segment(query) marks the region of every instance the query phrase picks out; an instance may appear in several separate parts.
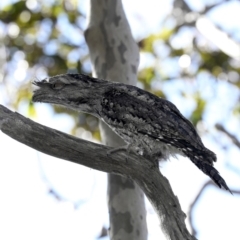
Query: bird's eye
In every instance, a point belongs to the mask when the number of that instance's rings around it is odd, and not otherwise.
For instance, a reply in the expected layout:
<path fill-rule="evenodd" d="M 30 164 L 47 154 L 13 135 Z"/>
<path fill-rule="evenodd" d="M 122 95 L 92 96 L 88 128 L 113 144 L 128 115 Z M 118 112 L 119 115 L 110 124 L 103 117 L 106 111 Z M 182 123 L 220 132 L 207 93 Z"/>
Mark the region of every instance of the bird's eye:
<path fill-rule="evenodd" d="M 63 82 L 58 82 L 54 83 L 51 85 L 53 89 L 58 90 L 62 89 L 65 85 Z"/>

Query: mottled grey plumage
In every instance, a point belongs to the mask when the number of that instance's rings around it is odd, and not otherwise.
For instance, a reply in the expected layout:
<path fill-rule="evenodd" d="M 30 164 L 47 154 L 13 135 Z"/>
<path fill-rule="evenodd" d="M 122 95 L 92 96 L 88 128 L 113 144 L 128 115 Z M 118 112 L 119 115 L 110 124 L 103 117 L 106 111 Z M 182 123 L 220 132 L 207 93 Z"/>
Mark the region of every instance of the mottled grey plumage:
<path fill-rule="evenodd" d="M 200 169 L 211 178 L 218 186 L 230 191 L 224 180 L 213 166 L 213 162 L 216 161 L 216 155 L 205 147 L 202 142 L 191 122 L 187 120 L 171 102 L 160 98 L 148 92 L 133 86 L 127 85 L 120 83 L 115 83 L 86 76 L 82 74 L 65 74 L 49 78 L 42 81 L 37 81 L 33 83 L 41 88 L 34 92 L 33 101 L 53 103 L 65 106 L 74 109 L 92 114 L 101 119 L 106 123 L 135 150 L 139 150 L 149 156 L 155 157 L 167 158 L 171 155 L 180 154 L 187 157 Z"/>

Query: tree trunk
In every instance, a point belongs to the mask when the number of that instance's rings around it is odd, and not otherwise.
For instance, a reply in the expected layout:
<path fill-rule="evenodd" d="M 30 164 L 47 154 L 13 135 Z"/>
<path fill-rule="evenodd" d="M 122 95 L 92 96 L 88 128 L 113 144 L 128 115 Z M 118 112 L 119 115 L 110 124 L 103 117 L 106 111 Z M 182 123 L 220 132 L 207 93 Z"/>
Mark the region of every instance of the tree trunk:
<path fill-rule="evenodd" d="M 85 33 L 85 38 L 90 50 L 90 55 L 93 67 L 93 75 L 105 79 L 135 85 L 137 80 L 137 71 L 139 60 L 139 50 L 132 36 L 130 28 L 128 23 L 120 0 L 90 0 L 90 11 L 88 27 Z M 129 179 L 115 175 L 108 175 L 108 191 L 110 222 L 110 239 L 131 239 L 146 240 L 147 236 L 146 213 L 144 201 L 144 194 L 137 184 Z M 100 124 L 102 140 L 106 145 L 113 146 L 118 146 L 126 144 L 102 122 Z"/>

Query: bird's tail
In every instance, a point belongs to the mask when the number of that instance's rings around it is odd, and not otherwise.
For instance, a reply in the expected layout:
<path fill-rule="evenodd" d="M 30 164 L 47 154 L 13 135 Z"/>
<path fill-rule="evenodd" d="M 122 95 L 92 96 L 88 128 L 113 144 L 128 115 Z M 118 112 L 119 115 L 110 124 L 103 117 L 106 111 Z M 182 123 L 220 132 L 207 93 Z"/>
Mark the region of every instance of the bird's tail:
<path fill-rule="evenodd" d="M 213 162 L 216 162 L 217 159 L 215 153 L 206 148 L 200 150 L 195 148 L 191 151 L 188 150 L 188 148 L 185 148 L 185 153 L 198 168 L 207 175 L 221 188 L 223 188 L 227 190 L 232 194 L 231 190 L 230 190 L 225 181 L 220 175 L 218 171 L 213 167 Z"/>
<path fill-rule="evenodd" d="M 199 159 L 197 159 L 193 157 L 194 158 L 190 158 L 193 163 L 201 170 L 207 175 L 221 188 L 223 187 L 223 188 L 227 190 L 232 194 L 231 190 L 230 190 L 225 181 L 220 175 L 219 173 L 214 167 L 207 163 Z"/>

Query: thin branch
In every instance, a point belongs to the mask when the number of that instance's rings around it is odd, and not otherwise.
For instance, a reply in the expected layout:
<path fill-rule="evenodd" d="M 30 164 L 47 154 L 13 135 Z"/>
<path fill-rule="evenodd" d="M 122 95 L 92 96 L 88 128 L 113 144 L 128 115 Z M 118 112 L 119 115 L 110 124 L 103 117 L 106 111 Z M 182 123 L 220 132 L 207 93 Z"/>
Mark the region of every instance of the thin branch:
<path fill-rule="evenodd" d="M 229 132 L 220 124 L 216 124 L 215 127 L 220 131 L 226 134 L 239 149 L 240 147 L 240 142 L 234 135 Z"/>
<path fill-rule="evenodd" d="M 194 228 L 193 219 L 193 210 L 196 204 L 200 198 L 202 194 L 206 188 L 207 187 L 210 185 L 214 186 L 214 185 L 210 179 L 209 181 L 204 184 L 196 196 L 194 200 L 189 207 L 189 212 L 188 212 L 190 227 L 191 225 L 191 231 L 194 236 L 198 235 L 197 234 L 197 231 L 195 227 Z"/>
<path fill-rule="evenodd" d="M 219 6 L 231 0 L 223 0 L 222 2 L 218 2 L 208 6 L 207 7 L 206 5 L 204 10 L 199 13 L 203 14 L 206 14 L 214 8 Z"/>
<path fill-rule="evenodd" d="M 61 194 L 57 190 L 48 178 L 46 174 L 43 166 L 41 161 L 39 152 L 35 152 L 37 153 L 37 157 L 39 166 L 40 175 L 46 186 L 48 190 L 48 193 L 52 196 L 58 201 L 67 201 L 72 203 L 75 209 L 77 209 L 84 204 L 89 201 L 90 197 L 93 195 L 94 187 L 94 186 L 93 186 L 90 194 L 91 195 L 84 199 L 79 199 L 75 200 L 69 199 Z M 94 181 L 94 185 L 95 185 L 95 179 Z"/>
<path fill-rule="evenodd" d="M 126 152 L 118 152 L 110 156 L 106 153 L 112 148 L 106 146 L 86 141 L 36 123 L 29 119 L 0 105 L 0 124 L 2 132 L 16 140 L 26 145 L 49 155 L 105 172 L 119 174 L 132 179 L 140 186 L 154 207 L 161 221 L 161 225 L 163 230 L 170 240 L 192 240 L 197 238 L 190 235 L 186 227 L 185 222 L 186 215 L 182 211 L 178 199 L 174 194 L 168 181 L 161 173 L 158 168 L 153 166 L 152 162 L 138 155 L 130 153 L 126 164 Z"/>
<path fill-rule="evenodd" d="M 188 213 L 189 219 L 189 223 L 191 227 L 191 231 L 194 236 L 196 237 L 197 233 L 197 231 L 195 227 L 194 228 L 193 219 L 193 210 L 195 206 L 199 200 L 203 193 L 207 187 L 211 186 L 217 189 L 218 189 L 214 183 L 210 180 L 206 182 L 202 187 L 191 204 L 190 204 Z M 240 189 L 237 189 L 233 190 L 231 188 L 231 192 L 234 194 L 240 194 Z"/>

